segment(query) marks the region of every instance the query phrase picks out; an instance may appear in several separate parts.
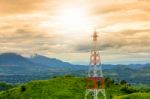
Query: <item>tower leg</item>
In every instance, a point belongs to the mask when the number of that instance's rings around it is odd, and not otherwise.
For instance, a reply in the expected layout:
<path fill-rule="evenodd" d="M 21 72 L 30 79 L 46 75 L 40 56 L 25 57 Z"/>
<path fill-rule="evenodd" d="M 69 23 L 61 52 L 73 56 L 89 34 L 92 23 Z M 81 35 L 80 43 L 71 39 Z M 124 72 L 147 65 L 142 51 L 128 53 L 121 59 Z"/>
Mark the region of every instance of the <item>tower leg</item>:
<path fill-rule="evenodd" d="M 98 90 L 95 90 L 94 93 L 94 99 L 98 99 Z"/>
<path fill-rule="evenodd" d="M 106 99 L 105 89 L 97 89 L 99 90 L 95 89 L 87 89 L 85 95 L 85 99 L 87 99 L 87 96 L 91 93 L 93 97 L 93 99 L 99 99 L 98 96 L 99 93 L 101 92 L 104 98 L 102 99 Z"/>
<path fill-rule="evenodd" d="M 85 97 L 85 99 L 87 99 L 87 97 L 90 92 L 89 90 L 86 90 Z"/>

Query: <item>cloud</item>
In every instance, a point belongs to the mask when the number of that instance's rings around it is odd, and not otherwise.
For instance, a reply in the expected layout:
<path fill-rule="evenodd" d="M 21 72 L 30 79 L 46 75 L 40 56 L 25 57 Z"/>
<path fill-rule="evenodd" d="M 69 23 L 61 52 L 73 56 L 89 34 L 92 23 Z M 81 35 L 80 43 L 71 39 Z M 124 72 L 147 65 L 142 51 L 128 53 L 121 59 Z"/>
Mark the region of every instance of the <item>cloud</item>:
<path fill-rule="evenodd" d="M 56 37 L 56 36 L 52 34 L 46 35 L 47 34 L 41 31 L 36 29 L 36 30 L 34 29 L 30 30 L 27 28 L 19 28 L 13 31 L 10 30 L 6 32 L 4 30 L 3 33 L 0 33 L 0 43 L 1 41 L 0 45 L 1 47 L 0 52 L 11 52 L 24 53 L 25 51 L 29 53 L 34 53 L 38 52 L 38 51 L 40 52 L 41 50 L 46 51 L 56 52 L 56 49 L 55 49 L 51 47 L 58 43 L 57 40 L 58 38 L 59 40 L 59 36 Z M 36 52 L 34 52 L 35 50 Z"/>
<path fill-rule="evenodd" d="M 96 3 L 91 3 L 91 6 L 89 11 L 91 14 L 89 15 L 93 16 L 93 19 L 94 23 L 98 23 L 96 25 L 102 26 L 106 25 L 110 25 L 126 23 L 137 22 L 148 22 L 150 19 L 150 13 L 149 15 L 150 9 L 150 1 L 144 0 L 125 0 L 127 1 L 121 0 L 110 0 L 110 2 L 106 0 L 104 2 L 100 0 L 101 1 L 94 2 Z"/>
<path fill-rule="evenodd" d="M 41 6 L 46 0 L 0 0 L 0 14 L 13 14 L 24 13 L 38 11 L 39 10 Z"/>
<path fill-rule="evenodd" d="M 107 14 L 111 13 L 122 12 L 132 10 L 138 10 L 145 11 L 149 11 L 150 7 L 148 6 L 150 3 L 150 1 L 148 0 L 125 0 L 127 1 L 121 0 L 116 0 L 118 1 L 114 0 L 108 0 L 102 1 L 104 0 L 98 0 L 100 1 L 95 0 L 95 1 L 96 2 L 92 3 L 94 1 L 91 1 L 90 7 L 93 13 L 93 14 L 97 15 L 98 14 Z"/>
<path fill-rule="evenodd" d="M 69 60 L 69 59 L 81 62 L 85 57 L 86 60 L 88 56 L 88 52 L 90 52 L 92 45 L 89 45 L 92 43 L 90 37 L 92 33 L 88 33 L 80 30 L 76 32 L 80 32 L 75 35 L 76 31 L 69 31 L 69 32 L 59 25 L 56 24 L 57 16 L 60 10 L 67 5 L 71 6 L 76 7 L 84 6 L 89 14 L 87 19 L 89 19 L 90 23 L 94 23 L 100 36 L 99 47 L 105 60 L 119 61 L 120 57 L 127 58 L 139 57 L 145 58 L 146 55 L 149 55 L 150 51 L 150 35 L 149 37 L 150 31 L 150 13 L 149 15 L 150 9 L 150 0 L 0 0 L 0 15 L 1 15 L 0 19 L 1 23 L 0 24 L 0 52 L 7 52 L 32 53 L 40 53 L 46 55 L 52 55 L 52 53 L 54 57 L 60 57 L 63 59 Z M 82 58 L 79 57 L 82 56 Z"/>
<path fill-rule="evenodd" d="M 127 30 L 111 33 L 101 35 L 101 41 L 99 41 L 99 43 L 98 47 L 99 47 L 101 51 L 111 51 L 115 50 L 117 53 L 119 50 L 119 54 L 121 51 L 122 53 L 126 52 L 131 53 L 138 53 L 149 52 L 150 48 L 150 34 L 149 36 L 150 30 L 148 29 L 144 29 L 146 30 Z M 93 46 L 88 46 L 90 45 L 86 43 L 86 40 L 84 43 L 80 43 L 80 44 L 76 46 L 76 51 L 79 52 L 88 52 L 91 48 Z"/>

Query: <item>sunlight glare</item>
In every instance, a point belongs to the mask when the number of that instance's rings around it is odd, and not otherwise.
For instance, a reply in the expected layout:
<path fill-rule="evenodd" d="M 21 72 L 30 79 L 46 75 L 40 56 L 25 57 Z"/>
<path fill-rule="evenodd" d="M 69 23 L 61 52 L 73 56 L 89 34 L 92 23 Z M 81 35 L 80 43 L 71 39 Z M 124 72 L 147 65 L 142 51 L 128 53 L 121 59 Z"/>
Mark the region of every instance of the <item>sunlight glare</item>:
<path fill-rule="evenodd" d="M 60 13 L 57 18 L 58 27 L 60 27 L 65 30 L 68 31 L 79 31 L 88 30 L 88 29 L 90 25 L 88 18 L 88 15 L 86 15 L 86 11 L 84 7 L 80 7 L 78 6 L 74 7 L 70 6 L 72 7 L 65 7 L 62 9 L 60 9 Z"/>

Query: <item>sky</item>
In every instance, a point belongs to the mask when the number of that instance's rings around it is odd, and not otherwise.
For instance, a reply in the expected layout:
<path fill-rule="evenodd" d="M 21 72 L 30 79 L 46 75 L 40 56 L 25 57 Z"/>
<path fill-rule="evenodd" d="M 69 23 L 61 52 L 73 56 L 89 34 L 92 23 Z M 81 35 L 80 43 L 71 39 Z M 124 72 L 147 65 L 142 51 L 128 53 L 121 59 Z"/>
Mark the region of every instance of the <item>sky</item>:
<path fill-rule="evenodd" d="M 102 63 L 107 64 L 119 64 L 142 63 L 148 63 L 150 59 L 150 0 L 0 0 L 0 53 L 11 52 L 19 53 L 23 55 L 28 56 L 35 54 L 35 53 L 46 56 L 59 59 L 76 64 L 89 64 L 90 51 L 92 46 L 92 37 L 95 27 L 97 31 L 99 36 L 98 48 L 100 49 Z"/>

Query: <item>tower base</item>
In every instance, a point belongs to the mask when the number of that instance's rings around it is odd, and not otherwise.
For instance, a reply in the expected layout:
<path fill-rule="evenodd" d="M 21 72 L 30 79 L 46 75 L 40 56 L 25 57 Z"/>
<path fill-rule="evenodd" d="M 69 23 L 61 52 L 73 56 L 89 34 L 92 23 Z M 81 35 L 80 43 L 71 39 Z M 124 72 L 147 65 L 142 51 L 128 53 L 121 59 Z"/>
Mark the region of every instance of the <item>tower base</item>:
<path fill-rule="evenodd" d="M 93 98 L 94 99 L 99 99 L 98 96 L 99 93 L 101 92 L 104 97 L 103 99 L 106 99 L 105 89 L 86 89 L 85 98 L 86 99 L 88 98 L 86 97 L 90 94 L 92 94 Z"/>

